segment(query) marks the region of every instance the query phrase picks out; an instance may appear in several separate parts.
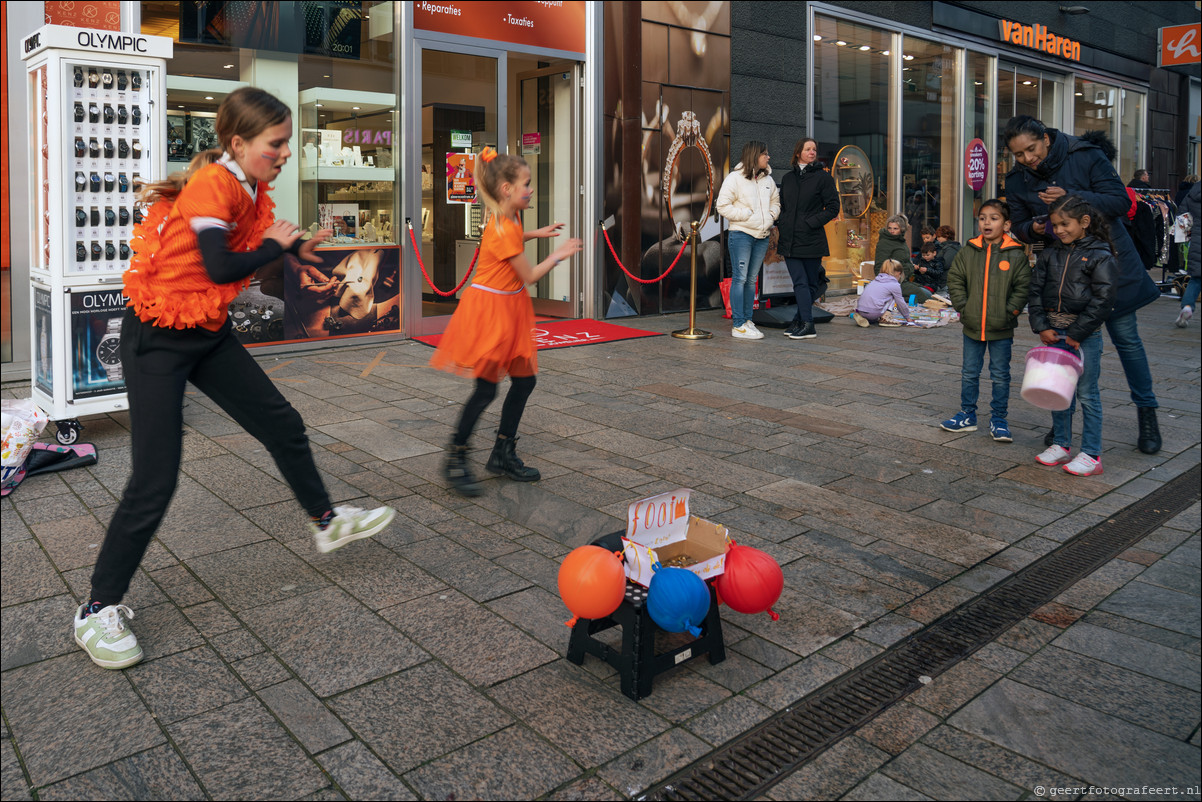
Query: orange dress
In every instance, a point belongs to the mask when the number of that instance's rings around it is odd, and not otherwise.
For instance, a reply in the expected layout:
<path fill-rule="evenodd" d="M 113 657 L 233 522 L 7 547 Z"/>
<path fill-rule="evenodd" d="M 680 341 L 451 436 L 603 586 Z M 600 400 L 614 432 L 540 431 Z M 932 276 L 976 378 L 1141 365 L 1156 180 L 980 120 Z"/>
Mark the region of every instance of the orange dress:
<path fill-rule="evenodd" d="M 497 383 L 506 375 L 527 377 L 537 374 L 537 350 L 533 333 L 534 317 L 532 301 L 524 284 L 508 261 L 524 252 L 523 228 L 517 218 L 500 219 L 500 231 L 491 220 L 487 223 L 482 237 L 476 272 L 472 285 L 467 288 L 430 362 L 436 368 Z"/>
<path fill-rule="evenodd" d="M 182 329 L 197 326 L 216 332 L 227 318 L 229 304 L 250 282 L 250 278 L 224 284 L 214 284 L 205 269 L 195 233 L 190 228 L 191 219 L 201 217 L 218 219 L 229 223 L 228 248 L 232 251 L 256 250 L 262 243 L 263 234 L 274 220 L 274 206 L 265 183 L 259 183 L 256 199 L 252 199 L 237 177 L 219 162 L 199 170 L 175 199 L 160 199 L 148 209 L 142 223 L 135 227 L 131 245 L 134 254 L 123 276 L 125 295 L 130 299 L 128 303 L 142 321 L 167 328 Z"/>

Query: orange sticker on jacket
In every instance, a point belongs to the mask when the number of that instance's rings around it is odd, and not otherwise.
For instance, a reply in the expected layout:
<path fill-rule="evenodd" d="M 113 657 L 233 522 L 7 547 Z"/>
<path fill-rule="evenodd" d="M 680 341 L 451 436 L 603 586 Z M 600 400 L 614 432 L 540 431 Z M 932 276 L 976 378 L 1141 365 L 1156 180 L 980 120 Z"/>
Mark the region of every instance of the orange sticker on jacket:
<path fill-rule="evenodd" d="M 1010 264 L 1008 260 L 1001 260 L 998 266 L 1001 271 L 1006 271 L 1010 269 Z"/>

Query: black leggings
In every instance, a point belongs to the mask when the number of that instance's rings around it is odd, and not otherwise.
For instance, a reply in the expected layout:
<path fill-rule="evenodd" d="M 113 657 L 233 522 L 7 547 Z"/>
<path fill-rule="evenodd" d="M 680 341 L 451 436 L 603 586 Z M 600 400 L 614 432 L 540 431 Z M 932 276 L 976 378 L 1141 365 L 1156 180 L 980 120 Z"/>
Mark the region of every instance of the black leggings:
<path fill-rule="evenodd" d="M 198 327 L 176 331 L 141 322 L 130 309 L 123 320 L 120 351 L 128 396 L 131 424 L 131 474 L 120 503 L 114 512 L 92 576 L 92 600 L 107 605 L 119 603 L 168 507 L 178 481 L 182 450 L 183 402 L 186 382 L 191 382 L 267 448 L 283 476 L 306 511 L 315 518 L 330 510 L 330 501 L 313 459 L 303 420 L 232 333 L 228 322 L 216 333 Z"/>
<path fill-rule="evenodd" d="M 536 384 L 536 376 L 511 377 L 511 386 L 504 401 L 498 433 L 503 437 L 512 438 L 516 435 L 527 401 Z M 457 446 L 466 446 L 480 416 L 496 397 L 497 384 L 478 377 L 474 392 L 464 406 L 453 442 Z"/>

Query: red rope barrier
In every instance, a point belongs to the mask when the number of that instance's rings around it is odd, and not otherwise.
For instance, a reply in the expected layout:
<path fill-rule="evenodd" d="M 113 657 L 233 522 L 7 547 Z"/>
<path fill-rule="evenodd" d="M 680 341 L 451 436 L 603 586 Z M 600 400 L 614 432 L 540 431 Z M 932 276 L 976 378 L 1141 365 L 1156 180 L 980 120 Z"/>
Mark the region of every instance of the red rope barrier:
<path fill-rule="evenodd" d="M 620 268 L 630 279 L 642 284 L 649 284 L 656 283 L 663 280 L 676 266 L 688 244 L 688 238 L 683 242 L 681 248 L 676 257 L 666 271 L 658 277 L 654 279 L 645 280 L 637 277 L 632 274 L 625 268 L 617 254 L 608 235 L 608 232 L 603 223 L 601 225 L 606 242 L 613 257 Z"/>
<path fill-rule="evenodd" d="M 414 250 L 420 269 L 427 282 L 433 291 L 438 295 L 444 297 L 452 296 L 463 288 L 471 276 L 479 254 L 479 248 L 477 247 L 468 270 L 463 279 L 455 288 L 447 292 L 440 291 L 433 283 L 423 263 L 411 220 L 406 220 Z"/>

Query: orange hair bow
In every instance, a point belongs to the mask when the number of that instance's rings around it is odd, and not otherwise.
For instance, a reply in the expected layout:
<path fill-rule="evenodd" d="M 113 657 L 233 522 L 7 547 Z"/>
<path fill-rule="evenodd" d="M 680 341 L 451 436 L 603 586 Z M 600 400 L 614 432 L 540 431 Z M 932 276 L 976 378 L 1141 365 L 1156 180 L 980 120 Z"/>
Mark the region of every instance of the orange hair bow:
<path fill-rule="evenodd" d="M 490 162 L 498 157 L 498 151 L 490 146 L 485 146 L 480 153 L 481 158 L 485 163 Z"/>

